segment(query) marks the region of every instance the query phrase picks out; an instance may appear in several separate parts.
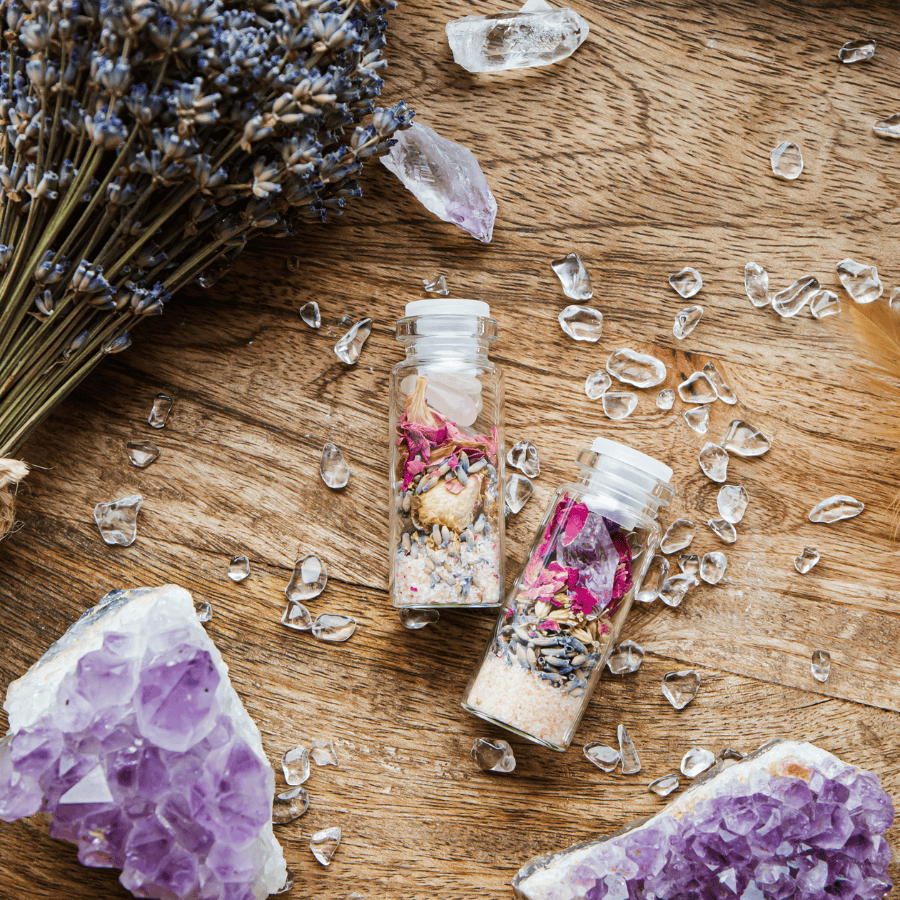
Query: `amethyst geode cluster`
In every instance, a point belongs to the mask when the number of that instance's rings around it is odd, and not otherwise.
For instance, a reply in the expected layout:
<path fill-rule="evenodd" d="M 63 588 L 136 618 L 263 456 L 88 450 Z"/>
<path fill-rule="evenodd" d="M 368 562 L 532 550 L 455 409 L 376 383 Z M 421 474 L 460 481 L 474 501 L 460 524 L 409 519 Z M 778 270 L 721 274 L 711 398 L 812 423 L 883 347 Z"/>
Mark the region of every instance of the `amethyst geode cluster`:
<path fill-rule="evenodd" d="M 513 883 L 517 897 L 533 900 L 783 900 L 883 900 L 893 885 L 886 872 L 892 855 L 883 834 L 893 823 L 894 807 L 874 774 L 864 771 L 811 744 L 780 740 L 739 763 L 723 764 L 656 815 L 612 836 L 534 859 L 521 870 Z"/>
<path fill-rule="evenodd" d="M 264 754 L 258 730 L 231 686 L 223 659 L 198 621 L 189 592 L 168 586 L 110 594 L 84 616 L 21 678 L 10 685 L 5 704 L 11 732 L 0 742 L 0 818 L 8 822 L 42 811 L 50 815 L 50 836 L 77 843 L 79 861 L 88 866 L 121 868 L 120 882 L 138 896 L 174 900 L 259 900 L 285 884 L 286 870 L 281 848 L 273 836 L 271 818 L 275 776 Z"/>

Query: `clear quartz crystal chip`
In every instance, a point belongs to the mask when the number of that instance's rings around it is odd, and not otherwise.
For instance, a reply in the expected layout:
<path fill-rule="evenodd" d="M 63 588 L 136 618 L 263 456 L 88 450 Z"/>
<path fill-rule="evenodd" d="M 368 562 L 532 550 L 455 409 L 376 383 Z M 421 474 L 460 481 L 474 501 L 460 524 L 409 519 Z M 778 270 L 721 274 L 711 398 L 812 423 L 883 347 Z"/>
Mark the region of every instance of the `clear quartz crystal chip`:
<path fill-rule="evenodd" d="M 665 604 L 673 608 L 679 606 L 690 589 L 699 583 L 697 579 L 694 575 L 682 573 L 668 577 L 663 585 L 659 593 L 659 598 Z"/>
<path fill-rule="evenodd" d="M 423 284 L 426 292 L 436 294 L 442 296 L 449 296 L 449 290 L 445 276 L 440 274 L 432 280 L 423 279 Z"/>
<path fill-rule="evenodd" d="M 618 675 L 631 674 L 639 669 L 643 660 L 644 654 L 643 648 L 633 641 L 627 640 L 614 647 L 607 660 L 607 666 L 612 674 Z"/>
<path fill-rule="evenodd" d="M 94 518 L 104 542 L 110 545 L 129 546 L 135 541 L 137 532 L 137 516 L 143 501 L 141 494 L 135 494 L 107 503 L 98 503 L 94 509 Z"/>
<path fill-rule="evenodd" d="M 819 281 L 813 276 L 806 276 L 796 282 L 786 289 L 775 294 L 772 300 L 772 305 L 775 311 L 782 317 L 791 317 L 799 313 L 810 299 L 816 295 L 821 288 Z"/>
<path fill-rule="evenodd" d="M 526 476 L 514 473 L 507 476 L 505 483 L 505 500 L 510 513 L 518 514 L 533 494 L 534 486 L 530 479 Z"/>
<path fill-rule="evenodd" d="M 290 579 L 285 589 L 285 595 L 289 601 L 304 603 L 318 596 L 326 587 L 328 578 L 326 566 L 316 554 L 307 554 L 297 560 Z"/>
<path fill-rule="evenodd" d="M 810 513 L 809 518 L 810 522 L 827 524 L 857 516 L 863 512 L 865 508 L 863 503 L 848 495 L 834 495 L 817 503 Z"/>
<path fill-rule="evenodd" d="M 158 429 L 162 429 L 166 424 L 173 405 L 173 399 L 165 394 L 159 393 L 154 399 L 148 419 L 148 422 L 151 427 Z"/>
<path fill-rule="evenodd" d="M 602 395 L 603 410 L 606 416 L 613 420 L 620 420 L 629 416 L 637 406 L 638 398 L 636 394 L 629 392 L 618 392 L 608 391 Z"/>
<path fill-rule="evenodd" d="M 840 300 L 835 293 L 826 289 L 821 289 L 814 295 L 810 301 L 810 311 L 813 317 L 819 319 L 835 314 L 840 313 L 842 308 Z"/>
<path fill-rule="evenodd" d="M 695 747 L 688 751 L 684 756 L 681 762 L 681 771 L 684 776 L 691 779 L 695 778 L 715 764 L 715 757 L 712 752 L 703 748 Z"/>
<path fill-rule="evenodd" d="M 516 763 L 511 746 L 507 741 L 500 739 L 477 738 L 474 742 L 470 752 L 471 758 L 475 761 L 479 768 L 486 772 L 507 773 L 514 771 Z"/>
<path fill-rule="evenodd" d="M 896 287 L 892 289 L 889 301 L 889 308 L 894 311 L 900 311 L 900 287 Z"/>
<path fill-rule="evenodd" d="M 664 677 L 662 684 L 662 693 L 676 710 L 680 710 L 686 707 L 697 695 L 700 684 L 700 678 L 697 672 L 693 670 L 683 670 L 667 673 Z"/>
<path fill-rule="evenodd" d="M 859 304 L 869 304 L 879 298 L 883 292 L 883 285 L 878 275 L 876 267 L 858 263 L 848 258 L 838 263 L 837 270 L 839 278 L 843 286 L 852 299 Z"/>
<path fill-rule="evenodd" d="M 287 824 L 304 815 L 309 806 L 309 795 L 305 788 L 296 786 L 276 795 L 273 802 L 272 820 L 275 825 Z"/>
<path fill-rule="evenodd" d="M 644 603 L 650 603 L 657 599 L 659 592 L 669 575 L 669 561 L 660 554 L 655 554 L 643 578 L 639 589 L 635 595 L 635 600 Z"/>
<path fill-rule="evenodd" d="M 572 252 L 560 259 L 554 260 L 551 264 L 553 270 L 559 278 L 564 294 L 571 299 L 582 301 L 592 299 L 593 293 L 590 276 L 580 258 L 576 253 Z"/>
<path fill-rule="evenodd" d="M 727 470 L 729 459 L 728 453 L 720 446 L 708 441 L 701 450 L 698 457 L 701 470 L 712 480 L 718 483 L 724 482 L 727 477 Z"/>
<path fill-rule="evenodd" d="M 676 316 L 673 328 L 673 334 L 676 339 L 682 340 L 690 334 L 695 328 L 703 316 L 703 308 L 700 306 L 691 306 L 679 311 Z"/>
<path fill-rule="evenodd" d="M 670 554 L 683 549 L 690 545 L 695 535 L 696 525 L 692 520 L 685 518 L 678 518 L 670 524 L 661 541 L 660 548 L 663 553 Z"/>
<path fill-rule="evenodd" d="M 677 559 L 679 568 L 682 573 L 695 576 L 699 573 L 700 563 L 699 557 L 695 554 L 681 554 Z"/>
<path fill-rule="evenodd" d="M 156 445 L 148 441 L 130 441 L 126 443 L 126 450 L 130 461 L 135 467 L 142 468 L 146 468 L 159 457 L 160 451 Z"/>
<path fill-rule="evenodd" d="M 345 642 L 354 634 L 358 624 L 354 618 L 341 614 L 322 614 L 317 617 L 312 626 L 312 635 L 318 639 L 330 642 Z"/>
<path fill-rule="evenodd" d="M 540 473 L 539 456 L 536 446 L 529 440 L 520 440 L 513 445 L 507 453 L 507 463 L 511 466 L 520 470 L 529 478 L 536 478 Z"/>
<path fill-rule="evenodd" d="M 328 866 L 340 844 L 342 833 L 340 827 L 330 827 L 319 831 L 312 835 L 310 842 L 310 849 L 317 861 L 324 866 Z"/>
<path fill-rule="evenodd" d="M 678 386 L 678 394 L 684 402 L 695 403 L 711 403 L 717 399 L 717 392 L 705 374 L 700 372 L 696 372 Z"/>
<path fill-rule="evenodd" d="M 838 55 L 841 62 L 847 64 L 870 60 L 874 57 L 876 48 L 876 42 L 871 39 L 857 39 L 845 43 L 840 49 Z"/>
<path fill-rule="evenodd" d="M 619 751 L 607 745 L 602 744 L 598 742 L 590 742 L 584 746 L 583 751 L 585 757 L 592 763 L 606 773 L 610 773 L 615 770 L 621 759 Z"/>
<path fill-rule="evenodd" d="M 728 425 L 721 441 L 721 447 L 728 452 L 743 457 L 758 456 L 767 452 L 771 448 L 771 443 L 767 437 L 755 427 L 742 420 L 732 420 Z"/>
<path fill-rule="evenodd" d="M 595 400 L 600 398 L 608 389 L 611 385 L 612 381 L 608 373 L 605 370 L 601 369 L 587 376 L 585 383 L 585 392 L 589 399 Z"/>
<path fill-rule="evenodd" d="M 689 299 L 698 293 L 701 289 L 703 285 L 701 274 L 696 269 L 689 267 L 685 267 L 680 272 L 669 277 L 668 282 L 673 289 L 684 299 Z"/>
<path fill-rule="evenodd" d="M 194 608 L 197 615 L 198 621 L 204 624 L 212 620 L 213 614 L 213 606 L 207 601 L 195 601 Z"/>
<path fill-rule="evenodd" d="M 900 138 L 900 112 L 890 116 L 883 120 L 878 121 L 874 123 L 873 128 L 876 135 L 885 138 L 896 139 Z"/>
<path fill-rule="evenodd" d="M 668 774 L 651 782 L 648 787 L 650 791 L 660 796 L 665 797 L 671 794 L 679 787 L 680 781 L 677 774 Z"/>
<path fill-rule="evenodd" d="M 590 307 L 575 305 L 571 305 L 563 309 L 558 318 L 562 330 L 573 339 L 579 341 L 596 342 L 601 338 L 603 317 L 601 312 Z"/>
<path fill-rule="evenodd" d="M 702 372 L 707 378 L 714 389 L 719 399 L 729 405 L 735 405 L 738 399 L 712 361 L 708 362 L 702 367 Z"/>
<path fill-rule="evenodd" d="M 768 305 L 771 300 L 768 287 L 768 274 L 762 266 L 755 262 L 748 262 L 745 267 L 744 276 L 745 291 L 751 303 L 758 308 L 762 308 Z"/>
<path fill-rule="evenodd" d="M 622 773 L 626 775 L 637 774 L 641 769 L 641 763 L 633 741 L 625 726 L 621 724 L 617 728 L 617 733 L 619 745 L 619 750 L 622 766 Z"/>
<path fill-rule="evenodd" d="M 724 543 L 734 543 L 737 538 L 737 533 L 734 525 L 723 518 L 709 519 L 707 525 Z"/>
<path fill-rule="evenodd" d="M 716 757 L 717 761 L 718 762 L 730 760 L 739 761 L 747 758 L 747 754 L 730 747 L 724 747 Z"/>
<path fill-rule="evenodd" d="M 831 667 L 831 660 L 829 651 L 818 649 L 812 653 L 811 660 L 811 669 L 813 677 L 818 681 L 823 683 L 827 681 L 830 675 Z"/>
<path fill-rule="evenodd" d="M 808 547 L 804 547 L 802 553 L 794 559 L 794 566 L 798 573 L 802 574 L 806 574 L 819 562 L 821 557 L 816 548 Z"/>
<path fill-rule="evenodd" d="M 708 431 L 710 411 L 710 405 L 706 404 L 690 409 L 684 413 L 684 418 L 689 427 L 696 432 L 700 434 L 704 434 Z"/>
<path fill-rule="evenodd" d="M 329 765 L 338 767 L 339 763 L 332 739 L 314 739 L 309 754 L 315 764 L 320 767 Z"/>
<path fill-rule="evenodd" d="M 745 488 L 741 485 L 731 485 L 725 484 L 720 490 L 717 497 L 717 507 L 721 517 L 730 523 L 737 524 L 742 520 L 749 502 L 749 496 Z"/>
<path fill-rule="evenodd" d="M 300 316 L 303 322 L 310 328 L 317 329 L 321 327 L 321 314 L 317 302 L 311 301 L 302 306 L 299 311 Z"/>
<path fill-rule="evenodd" d="M 662 410 L 672 410 L 676 396 L 674 389 L 667 388 L 660 391 L 657 395 L 656 403 L 658 408 Z"/>
<path fill-rule="evenodd" d="M 323 481 L 328 487 L 336 490 L 344 488 L 348 483 L 350 475 L 350 468 L 341 451 L 335 444 L 328 442 L 323 447 L 320 463 L 320 474 Z"/>
<path fill-rule="evenodd" d="M 640 388 L 650 388 L 660 384 L 666 379 L 666 368 L 662 361 L 650 355 L 641 353 L 622 347 L 611 354 L 606 365 L 607 372 L 618 380 Z"/>
<path fill-rule="evenodd" d="M 250 563 L 248 558 L 244 555 L 236 555 L 231 558 L 227 571 L 228 578 L 237 583 L 246 579 L 250 573 Z"/>
<path fill-rule="evenodd" d="M 281 624 L 296 631 L 310 631 L 313 625 L 312 618 L 309 610 L 301 603 L 289 601 L 281 619 Z"/>
<path fill-rule="evenodd" d="M 290 786 L 297 786 L 306 782 L 310 775 L 310 761 L 309 754 L 306 748 L 301 745 L 288 750 L 283 754 L 281 764 L 285 782 Z"/>
<path fill-rule="evenodd" d="M 358 361 L 363 346 L 372 331 L 372 318 L 365 318 L 355 323 L 339 340 L 335 345 L 334 352 L 345 365 L 353 365 Z"/>
<path fill-rule="evenodd" d="M 770 157 L 773 173 L 780 178 L 787 180 L 796 180 L 803 171 L 803 159 L 800 147 L 794 142 L 782 141 L 772 150 Z"/>
<path fill-rule="evenodd" d="M 402 624 L 407 630 L 418 630 L 435 623 L 439 620 L 439 611 L 435 609 L 412 609 L 407 608 L 399 610 L 399 617 Z"/>
<path fill-rule="evenodd" d="M 724 553 L 718 551 L 705 554 L 700 564 L 700 576 L 703 581 L 709 584 L 717 584 L 723 578 L 727 565 L 727 558 Z"/>
<path fill-rule="evenodd" d="M 272 896 L 284 894 L 290 892 L 294 886 L 294 876 L 290 869 L 287 869 L 284 883 L 271 894 Z"/>

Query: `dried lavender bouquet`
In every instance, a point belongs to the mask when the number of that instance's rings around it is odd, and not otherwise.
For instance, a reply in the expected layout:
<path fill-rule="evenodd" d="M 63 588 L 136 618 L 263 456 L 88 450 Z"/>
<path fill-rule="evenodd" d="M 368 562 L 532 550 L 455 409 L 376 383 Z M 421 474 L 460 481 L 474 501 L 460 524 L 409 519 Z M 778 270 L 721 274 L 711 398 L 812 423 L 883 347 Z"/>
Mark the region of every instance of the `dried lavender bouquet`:
<path fill-rule="evenodd" d="M 4 48 L 0 55 L 0 477 L 0 536 L 10 527 L 12 512 L 8 491 L 24 474 L 22 464 L 10 459 L 33 429 L 105 356 L 128 348 L 132 328 L 146 316 L 161 314 L 172 293 L 189 282 L 212 285 L 254 234 L 291 235 L 300 222 L 320 222 L 362 192 L 354 179 L 366 158 L 386 154 L 395 130 L 409 126 L 412 114 L 402 102 L 390 110 L 373 107 L 382 85 L 385 10 L 365 0 L 1 0 Z"/>

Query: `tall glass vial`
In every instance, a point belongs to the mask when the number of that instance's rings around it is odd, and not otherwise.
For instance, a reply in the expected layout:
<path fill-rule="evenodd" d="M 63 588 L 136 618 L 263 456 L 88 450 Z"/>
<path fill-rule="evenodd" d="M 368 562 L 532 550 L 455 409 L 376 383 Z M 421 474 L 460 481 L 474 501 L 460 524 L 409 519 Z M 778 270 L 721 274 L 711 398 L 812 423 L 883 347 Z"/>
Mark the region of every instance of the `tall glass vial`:
<path fill-rule="evenodd" d="M 576 482 L 562 485 L 554 495 L 523 566 L 512 585 L 480 665 L 467 687 L 463 705 L 469 712 L 560 752 L 569 746 L 661 537 L 656 512 L 671 501 L 675 491 L 669 484 L 673 472 L 667 465 L 617 442 L 599 438 L 577 455 L 581 475 Z"/>
<path fill-rule="evenodd" d="M 397 339 L 406 346 L 406 359 L 393 369 L 390 382 L 391 487 L 390 526 L 390 590 L 394 606 L 410 608 L 499 606 L 504 590 L 504 484 L 503 381 L 501 370 L 488 359 L 489 345 L 497 338 L 497 325 L 486 302 L 463 299 L 427 299 L 406 304 L 406 316 L 397 322 Z"/>

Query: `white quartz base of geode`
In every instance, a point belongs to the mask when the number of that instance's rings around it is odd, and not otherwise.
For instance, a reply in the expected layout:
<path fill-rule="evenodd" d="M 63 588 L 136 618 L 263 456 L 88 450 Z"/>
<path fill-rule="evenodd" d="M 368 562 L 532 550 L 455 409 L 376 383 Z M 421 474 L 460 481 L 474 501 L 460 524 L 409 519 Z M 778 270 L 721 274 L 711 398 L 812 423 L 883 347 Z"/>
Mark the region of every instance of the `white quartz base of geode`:
<path fill-rule="evenodd" d="M 275 778 L 263 749 L 259 732 L 229 681 L 227 666 L 197 618 L 190 593 L 173 585 L 110 593 L 68 630 L 25 675 L 10 685 L 5 704 L 11 732 L 0 746 L 0 818 L 9 821 L 42 809 L 51 815 L 51 835 L 79 843 L 79 859 L 86 865 L 122 867 L 122 884 L 142 896 L 220 897 L 260 900 L 286 883 L 286 865 L 270 821 Z M 165 864 L 157 874 L 151 870 L 164 847 Z"/>
<path fill-rule="evenodd" d="M 874 776 L 813 745 L 780 740 L 740 762 L 721 764 L 655 815 L 606 838 L 575 845 L 569 849 L 536 857 L 524 866 L 512 882 L 516 896 L 528 900 L 641 900 L 714 896 L 744 900 L 767 900 L 771 897 L 825 898 L 833 895 L 823 891 L 838 872 L 844 900 L 881 900 L 892 888 L 886 871 L 892 853 L 882 835 L 893 823 L 893 804 Z M 744 862 L 749 843 L 751 864 Z"/>

